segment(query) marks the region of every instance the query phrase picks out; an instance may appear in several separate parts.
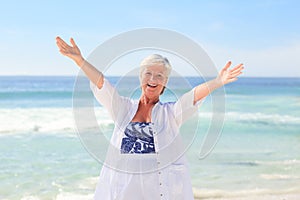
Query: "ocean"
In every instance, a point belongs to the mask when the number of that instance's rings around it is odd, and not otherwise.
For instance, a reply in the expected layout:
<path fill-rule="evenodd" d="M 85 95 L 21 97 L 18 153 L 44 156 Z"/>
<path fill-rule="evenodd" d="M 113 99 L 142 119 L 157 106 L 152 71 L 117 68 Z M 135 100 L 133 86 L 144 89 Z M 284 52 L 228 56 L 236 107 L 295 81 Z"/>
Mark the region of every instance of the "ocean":
<path fill-rule="evenodd" d="M 204 135 L 202 131 L 209 125 L 211 113 L 210 96 L 205 100 L 199 109 L 199 136 L 191 146 L 187 153 L 190 166 L 194 195 L 198 199 L 300 199 L 300 78 L 243 78 L 225 86 L 225 119 L 221 134 L 213 150 L 204 158 L 197 157 Z M 76 77 L 68 76 L 0 76 L 0 199 L 8 200 L 51 199 L 55 200 L 66 199 L 92 199 L 102 163 L 97 162 L 86 150 L 77 134 L 73 113 L 73 90 Z M 103 108 L 97 104 L 96 115 L 99 123 L 112 129 L 113 123 Z M 179 81 L 169 81 L 178 94 L 183 94 L 186 90 Z M 204 79 L 193 77 L 184 77 L 192 86 L 201 83 Z M 174 96 L 169 90 L 162 95 L 162 101 L 174 100 Z M 119 77 L 107 77 L 114 84 L 118 83 Z M 183 132 L 187 134 L 193 131 L 187 126 L 183 126 Z M 138 81 L 131 81 L 132 87 L 138 87 Z M 126 94 L 126 86 L 118 92 Z"/>

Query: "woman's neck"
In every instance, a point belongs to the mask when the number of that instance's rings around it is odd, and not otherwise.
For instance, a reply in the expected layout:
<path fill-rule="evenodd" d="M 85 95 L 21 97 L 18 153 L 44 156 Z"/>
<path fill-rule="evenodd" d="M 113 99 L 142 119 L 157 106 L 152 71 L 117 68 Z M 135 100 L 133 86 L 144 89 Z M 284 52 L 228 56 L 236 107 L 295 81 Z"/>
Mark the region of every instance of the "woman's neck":
<path fill-rule="evenodd" d="M 148 104 L 152 105 L 156 104 L 159 100 L 159 97 L 153 98 L 148 98 L 147 96 L 143 95 L 142 95 L 140 99 L 140 102 L 143 104 L 148 105 L 146 104 L 150 105 Z"/>

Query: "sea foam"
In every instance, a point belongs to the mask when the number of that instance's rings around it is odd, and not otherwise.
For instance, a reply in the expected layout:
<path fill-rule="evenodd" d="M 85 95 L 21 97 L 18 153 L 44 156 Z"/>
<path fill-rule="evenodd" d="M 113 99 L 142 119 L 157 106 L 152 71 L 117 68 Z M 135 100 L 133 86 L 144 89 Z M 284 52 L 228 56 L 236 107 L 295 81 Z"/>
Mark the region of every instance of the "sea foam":
<path fill-rule="evenodd" d="M 32 133 L 55 133 L 59 132 L 70 133 L 74 133 L 76 130 L 76 126 L 73 114 L 73 108 L 26 108 L 28 109 L 20 108 L 15 109 L 0 109 L 0 134 L 9 134 Z M 101 107 L 95 109 L 95 116 L 97 120 L 99 126 L 107 126 L 113 123 L 108 114 L 106 110 Z M 96 123 L 94 127 L 90 127 L 97 129 L 99 128 Z"/>

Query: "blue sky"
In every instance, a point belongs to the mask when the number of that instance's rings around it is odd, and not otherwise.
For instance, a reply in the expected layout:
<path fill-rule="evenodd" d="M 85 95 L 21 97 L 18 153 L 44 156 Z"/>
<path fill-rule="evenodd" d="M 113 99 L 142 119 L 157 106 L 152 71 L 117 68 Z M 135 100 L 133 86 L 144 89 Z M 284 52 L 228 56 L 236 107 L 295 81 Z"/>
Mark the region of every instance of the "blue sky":
<path fill-rule="evenodd" d="M 230 59 L 234 63 L 244 63 L 246 68 L 244 76 L 264 77 L 269 76 L 292 76 L 300 77 L 300 3 L 296 0 L 269 0 L 235 1 L 231 0 L 223 1 L 140 1 L 40 1 L 36 0 L 18 1 L 1 1 L 0 14 L 0 38 L 1 68 L 0 75 L 77 75 L 78 69 L 73 62 L 59 54 L 55 42 L 55 37 L 58 35 L 67 40 L 72 36 L 78 44 L 84 56 L 88 56 L 96 47 L 109 38 L 123 32 L 139 28 L 152 27 L 174 30 L 187 36 L 194 40 L 203 47 L 219 69 Z M 117 75 L 123 72 L 117 68 L 111 73 Z"/>

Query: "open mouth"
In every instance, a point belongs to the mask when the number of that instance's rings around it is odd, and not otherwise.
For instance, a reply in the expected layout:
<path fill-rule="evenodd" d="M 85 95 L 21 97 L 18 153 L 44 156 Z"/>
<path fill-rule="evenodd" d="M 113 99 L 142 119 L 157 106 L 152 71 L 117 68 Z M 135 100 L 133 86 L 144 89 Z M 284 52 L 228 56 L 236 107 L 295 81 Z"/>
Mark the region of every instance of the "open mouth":
<path fill-rule="evenodd" d="M 147 84 L 148 87 L 155 88 L 157 87 L 157 85 Z"/>

